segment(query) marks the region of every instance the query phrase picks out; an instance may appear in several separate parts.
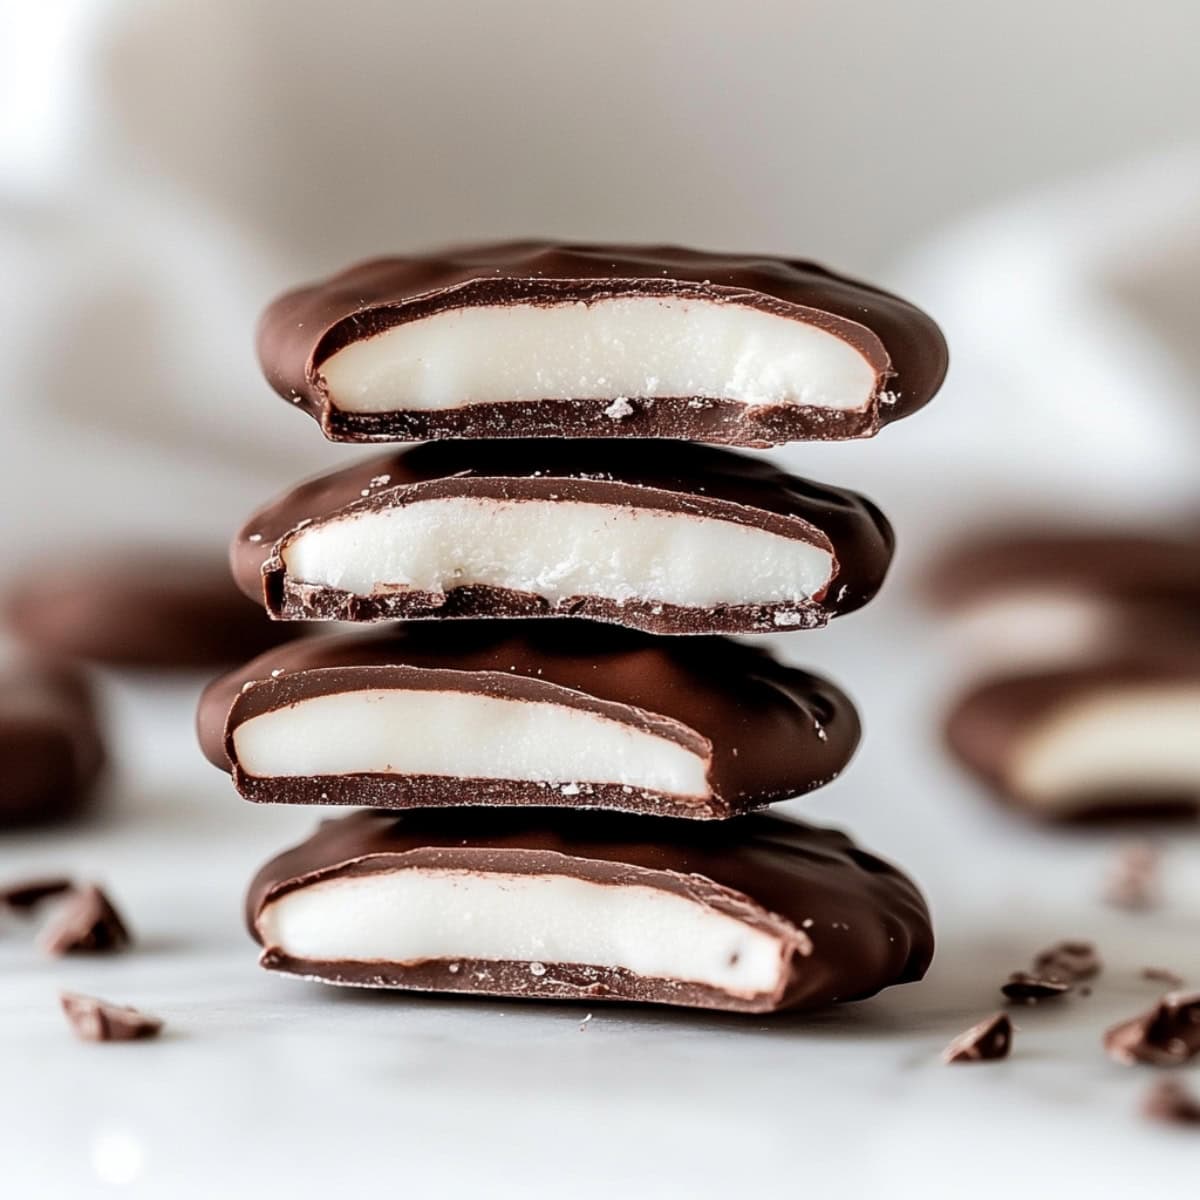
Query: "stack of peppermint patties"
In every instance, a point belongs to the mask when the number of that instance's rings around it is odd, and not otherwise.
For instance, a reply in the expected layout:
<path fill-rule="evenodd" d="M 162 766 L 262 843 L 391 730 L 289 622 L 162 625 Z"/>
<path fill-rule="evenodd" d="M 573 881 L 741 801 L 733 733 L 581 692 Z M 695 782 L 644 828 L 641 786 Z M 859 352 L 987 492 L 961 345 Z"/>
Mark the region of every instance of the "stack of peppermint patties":
<path fill-rule="evenodd" d="M 934 322 L 903 300 L 800 261 L 644 248 L 513 243 L 369 262 L 276 300 L 260 323 L 259 354 L 270 384 L 338 442 L 416 443 L 300 485 L 254 514 L 234 541 L 236 580 L 278 620 L 360 622 L 363 632 L 301 639 L 212 684 L 198 716 L 204 751 L 252 802 L 357 806 L 263 868 L 249 890 L 248 919 L 268 969 L 339 984 L 552 999 L 635 1000 L 757 1012 L 853 999 L 923 975 L 933 949 L 927 909 L 911 881 L 840 834 L 755 810 L 814 790 L 840 774 L 860 739 L 857 713 L 838 687 L 725 635 L 811 630 L 870 601 L 886 574 L 894 539 L 885 517 L 861 495 L 786 475 L 764 458 L 718 447 L 866 437 L 923 406 L 942 383 L 946 348 Z"/>

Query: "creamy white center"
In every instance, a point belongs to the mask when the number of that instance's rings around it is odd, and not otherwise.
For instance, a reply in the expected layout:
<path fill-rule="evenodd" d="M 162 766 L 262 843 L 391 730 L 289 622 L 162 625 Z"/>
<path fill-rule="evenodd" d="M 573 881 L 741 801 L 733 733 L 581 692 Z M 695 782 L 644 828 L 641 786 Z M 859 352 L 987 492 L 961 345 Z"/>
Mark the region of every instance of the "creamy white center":
<path fill-rule="evenodd" d="M 624 602 L 633 598 L 687 606 L 804 602 L 830 583 L 833 556 L 822 547 L 733 522 L 623 506 L 580 502 L 449 497 L 359 513 L 304 528 L 286 544 L 281 556 L 292 581 L 329 587 L 362 596 L 404 589 L 440 594 L 457 586 L 488 585 L 541 596 L 553 603 L 585 594 Z"/>
<path fill-rule="evenodd" d="M 1111 794 L 1116 801 L 1144 795 L 1148 803 L 1165 793 L 1200 793 L 1200 686 L 1163 684 L 1115 688 L 1065 706 L 1021 745 L 1011 768 L 1011 782 L 1022 795 L 1049 808 L 1083 794 Z"/>
<path fill-rule="evenodd" d="M 968 663 L 977 675 L 984 667 L 1001 666 L 1010 671 L 1022 666 L 1047 666 L 1081 660 L 1103 645 L 1105 638 L 1112 635 L 1112 606 L 1102 598 L 1065 591 L 1031 591 L 1007 592 L 975 603 L 945 622 L 963 647 L 957 657 Z"/>
<path fill-rule="evenodd" d="M 650 886 L 599 884 L 555 874 L 532 875 L 410 868 L 383 873 L 326 880 L 291 891 L 266 905 L 256 922 L 264 944 L 295 958 L 318 961 L 412 963 L 428 960 L 472 959 L 529 962 L 532 981 L 553 979 L 555 962 L 625 969 L 641 976 L 686 980 L 746 995 L 768 992 L 776 986 L 783 968 L 780 939 L 695 901 Z"/>
<path fill-rule="evenodd" d="M 609 783 L 681 796 L 708 797 L 704 760 L 674 741 L 614 719 L 553 702 L 505 699 L 468 692 L 382 689 L 317 696 L 249 719 L 233 730 L 234 750 L 242 770 L 255 777 L 312 776 L 369 773 L 543 781 L 550 785 Z"/>
<path fill-rule="evenodd" d="M 737 304 L 698 300 L 639 297 L 543 305 L 523 304 L 449 309 L 390 329 L 336 351 L 320 368 L 334 406 L 347 412 L 374 413 L 402 410 L 444 410 L 474 404 L 561 399 L 637 400 L 664 397 L 693 397 L 736 401 L 749 405 L 802 405 L 839 410 L 864 409 L 877 389 L 876 372 L 862 354 L 842 338 L 809 324 Z M 615 421 L 628 414 L 620 407 L 612 415 Z"/>

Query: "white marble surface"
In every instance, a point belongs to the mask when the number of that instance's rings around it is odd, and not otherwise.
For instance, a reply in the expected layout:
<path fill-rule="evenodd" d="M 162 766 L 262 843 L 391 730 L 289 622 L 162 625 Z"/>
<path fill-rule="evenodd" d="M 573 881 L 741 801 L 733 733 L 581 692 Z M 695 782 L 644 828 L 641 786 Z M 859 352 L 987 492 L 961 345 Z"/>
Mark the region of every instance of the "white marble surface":
<path fill-rule="evenodd" d="M 831 670 L 863 703 L 868 741 L 845 778 L 798 809 L 847 828 L 918 876 L 932 901 L 940 942 L 928 980 L 837 1011 L 767 1020 L 595 1007 L 548 1006 L 444 1000 L 329 990 L 261 973 L 239 919 L 242 890 L 260 861 L 310 828 L 315 812 L 250 807 L 195 752 L 189 727 L 193 686 L 108 681 L 120 761 L 107 816 L 74 832 L 0 839 L 3 876 L 60 868 L 104 881 L 129 917 L 139 942 L 120 958 L 41 960 L 19 922 L 0 934 L 0 1195 L 19 1197 L 211 1197 L 388 1194 L 567 1197 L 775 1195 L 935 1197 L 1086 1194 L 1094 1199 L 1189 1186 L 1200 1151 L 1197 1135 L 1149 1125 L 1136 1110 L 1154 1072 L 1113 1065 L 1099 1049 L 1103 1028 L 1153 1001 L 1156 988 L 1137 977 L 1142 965 L 1167 965 L 1200 982 L 1200 844 L 1177 832 L 1166 843 L 1166 906 L 1145 916 L 1115 912 L 1097 900 L 1119 836 L 1054 834 L 1029 828 L 991 807 L 939 759 L 928 731 L 944 681 L 937 636 L 905 609 L 902 586 L 875 608 L 823 633 L 795 635 L 776 643 Z M 952 1069 L 938 1060 L 949 1037 L 998 1005 L 997 983 L 1045 943 L 1068 934 L 1095 938 L 1107 963 L 1093 995 L 1017 1013 L 1020 1028 L 1010 1062 Z M 160 1042 L 90 1046 L 73 1040 L 56 1006 L 60 987 L 143 1006 L 168 1021 Z"/>

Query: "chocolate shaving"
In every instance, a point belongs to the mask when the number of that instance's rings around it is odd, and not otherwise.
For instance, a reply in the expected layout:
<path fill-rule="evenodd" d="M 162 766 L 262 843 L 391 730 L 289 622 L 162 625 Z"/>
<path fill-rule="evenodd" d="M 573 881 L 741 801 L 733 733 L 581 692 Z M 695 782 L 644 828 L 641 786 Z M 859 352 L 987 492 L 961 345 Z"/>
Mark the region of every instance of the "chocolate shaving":
<path fill-rule="evenodd" d="M 96 1042 L 137 1040 L 156 1036 L 164 1026 L 162 1020 L 131 1007 L 111 1004 L 97 998 L 74 993 L 65 992 L 60 995 L 62 1009 L 77 1036 L 83 1040 Z"/>
<path fill-rule="evenodd" d="M 1173 990 L 1181 988 L 1185 981 L 1182 976 L 1169 969 L 1156 967 L 1144 967 L 1141 972 L 1141 978 L 1150 981 L 1161 983 Z"/>
<path fill-rule="evenodd" d="M 1142 1105 L 1142 1114 L 1151 1119 L 1165 1123 L 1191 1126 L 1200 1125 L 1200 1098 L 1177 1081 L 1172 1079 L 1157 1081 L 1145 1095 Z"/>
<path fill-rule="evenodd" d="M 1093 943 L 1077 940 L 1063 940 L 1045 949 L 1036 955 L 1033 961 L 1033 973 L 1045 978 L 1070 983 L 1093 978 L 1101 972 L 1102 964 Z"/>
<path fill-rule="evenodd" d="M 1158 1066 L 1174 1066 L 1184 1064 L 1200 1053 L 1200 993 L 1170 993 L 1149 1011 L 1111 1028 L 1104 1034 L 1104 1045 L 1110 1057 L 1123 1064 L 1143 1063 Z"/>
<path fill-rule="evenodd" d="M 74 886 L 73 881 L 65 877 L 47 877 L 23 880 L 0 887 L 0 906 L 15 912 L 28 912 L 45 900 L 72 890 Z"/>
<path fill-rule="evenodd" d="M 1035 1004 L 1045 999 L 1058 998 L 1071 990 L 1072 983 L 1062 979 L 1039 975 L 1024 971 L 1018 971 L 1011 974 L 1008 980 L 1000 989 L 1008 999 L 1029 1004 Z"/>
<path fill-rule="evenodd" d="M 1012 1022 L 1007 1013 L 999 1012 L 978 1023 L 955 1038 L 943 1051 L 942 1058 L 945 1063 L 991 1061 L 1008 1057 L 1011 1049 L 1013 1030 Z"/>
<path fill-rule="evenodd" d="M 54 957 L 72 953 L 109 953 L 125 949 L 131 942 L 130 934 L 119 914 L 104 892 L 94 885 L 87 885 L 74 892 L 55 921 L 44 932 L 41 941 L 42 950 Z"/>
<path fill-rule="evenodd" d="M 1134 843 L 1122 848 L 1104 893 L 1104 899 L 1109 905 L 1133 911 L 1143 911 L 1156 907 L 1159 902 L 1159 872 L 1161 853 L 1157 847 L 1149 843 Z"/>

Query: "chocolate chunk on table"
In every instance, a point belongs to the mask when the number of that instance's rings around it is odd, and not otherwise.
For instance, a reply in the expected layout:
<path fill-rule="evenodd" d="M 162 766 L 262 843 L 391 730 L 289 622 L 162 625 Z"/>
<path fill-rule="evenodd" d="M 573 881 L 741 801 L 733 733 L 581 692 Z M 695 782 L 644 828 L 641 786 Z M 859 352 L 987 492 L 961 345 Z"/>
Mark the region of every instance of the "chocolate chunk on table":
<path fill-rule="evenodd" d="M 1059 979 L 1071 983 L 1092 979 L 1100 974 L 1103 965 L 1094 943 L 1076 939 L 1065 939 L 1050 946 L 1039 952 L 1033 959 L 1033 972 L 1054 979 Z"/>
<path fill-rule="evenodd" d="M 1013 1031 L 1011 1019 L 1006 1012 L 999 1012 L 981 1021 L 956 1037 L 945 1049 L 942 1056 L 944 1063 L 954 1063 L 992 1061 L 1007 1058 L 1011 1050 Z"/>
<path fill-rule="evenodd" d="M 1058 998 L 1071 990 L 1071 982 L 1058 978 L 1022 971 L 1012 973 L 1000 989 L 1007 998 L 1014 1001 L 1029 1004 L 1035 1004 L 1043 1000 Z"/>
<path fill-rule="evenodd" d="M 1155 1082 L 1145 1094 L 1142 1105 L 1142 1113 L 1150 1119 L 1165 1123 L 1192 1127 L 1200 1125 L 1200 1100 L 1195 1093 L 1175 1079 L 1164 1079 Z"/>
<path fill-rule="evenodd" d="M 74 1031 L 81 1040 L 97 1042 L 138 1040 L 158 1036 L 163 1026 L 162 1020 L 131 1007 L 112 1004 L 94 997 L 64 991 L 60 997 L 61 1008 Z"/>
<path fill-rule="evenodd" d="M 120 951 L 128 947 L 132 940 L 126 924 L 107 895 L 96 885 L 86 885 L 68 894 L 65 902 L 41 937 L 43 951 L 51 955 L 110 953 Z"/>
<path fill-rule="evenodd" d="M 76 887 L 69 877 L 46 876 L 26 879 L 0 885 L 0 908 L 6 908 L 11 911 L 24 912 L 34 909 L 45 900 L 60 896 Z"/>
<path fill-rule="evenodd" d="M 1126 1065 L 1141 1063 L 1158 1066 L 1177 1066 L 1188 1062 L 1200 1052 L 1200 993 L 1169 993 L 1152 1009 L 1109 1029 L 1104 1037 L 1104 1045 L 1111 1057 Z"/>

